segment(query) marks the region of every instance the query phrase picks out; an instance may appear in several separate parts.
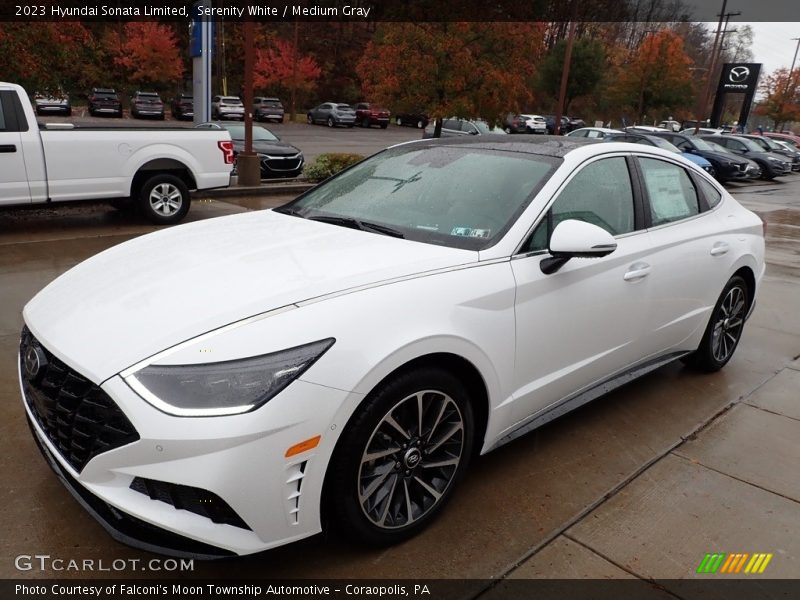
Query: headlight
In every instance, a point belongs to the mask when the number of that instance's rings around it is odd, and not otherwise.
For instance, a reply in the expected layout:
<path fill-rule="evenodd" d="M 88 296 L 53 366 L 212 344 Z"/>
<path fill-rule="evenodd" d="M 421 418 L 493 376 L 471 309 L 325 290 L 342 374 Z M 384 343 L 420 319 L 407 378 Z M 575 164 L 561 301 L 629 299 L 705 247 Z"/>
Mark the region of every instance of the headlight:
<path fill-rule="evenodd" d="M 237 414 L 254 410 L 275 396 L 305 371 L 335 343 L 333 337 L 273 353 L 245 359 L 194 365 L 149 365 L 125 377 L 126 383 L 138 394 L 157 409 L 169 414 L 179 416 L 216 416 Z"/>
<path fill-rule="evenodd" d="M 779 163 L 784 162 L 780 160 L 773 157 L 767 157 L 768 160 L 775 163 Z"/>

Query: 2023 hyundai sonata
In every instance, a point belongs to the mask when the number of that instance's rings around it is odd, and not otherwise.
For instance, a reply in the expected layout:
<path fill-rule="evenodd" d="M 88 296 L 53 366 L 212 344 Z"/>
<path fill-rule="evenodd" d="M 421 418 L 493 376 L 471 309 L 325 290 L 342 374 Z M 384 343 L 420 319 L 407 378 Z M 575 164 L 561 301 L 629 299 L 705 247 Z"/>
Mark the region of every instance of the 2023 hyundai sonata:
<path fill-rule="evenodd" d="M 658 148 L 622 143 L 595 144 L 563 138 L 509 138 L 428 140 L 392 147 L 354 166 L 278 209 L 202 221 L 139 237 L 94 256 L 52 282 L 25 306 L 19 365 L 25 411 L 42 452 L 72 492 L 117 539 L 158 552 L 204 556 L 252 553 L 315 534 L 329 521 L 367 543 L 392 543 L 419 532 L 441 510 L 474 454 L 485 452 L 677 357 L 706 372 L 722 368 L 734 353 L 764 270 L 763 223 L 698 168 Z"/>

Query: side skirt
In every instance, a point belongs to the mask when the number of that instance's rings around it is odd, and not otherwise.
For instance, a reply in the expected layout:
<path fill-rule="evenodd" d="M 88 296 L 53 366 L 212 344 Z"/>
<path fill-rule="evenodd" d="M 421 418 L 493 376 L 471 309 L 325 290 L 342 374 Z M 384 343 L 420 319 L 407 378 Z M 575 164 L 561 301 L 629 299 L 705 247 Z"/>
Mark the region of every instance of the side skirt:
<path fill-rule="evenodd" d="M 675 360 L 690 353 L 685 351 L 671 353 L 647 360 L 599 382 L 580 392 L 568 397 L 556 405 L 547 408 L 523 421 L 512 431 L 496 441 L 493 445 L 486 450 L 487 453 L 521 436 L 526 434 L 575 409 Z"/>

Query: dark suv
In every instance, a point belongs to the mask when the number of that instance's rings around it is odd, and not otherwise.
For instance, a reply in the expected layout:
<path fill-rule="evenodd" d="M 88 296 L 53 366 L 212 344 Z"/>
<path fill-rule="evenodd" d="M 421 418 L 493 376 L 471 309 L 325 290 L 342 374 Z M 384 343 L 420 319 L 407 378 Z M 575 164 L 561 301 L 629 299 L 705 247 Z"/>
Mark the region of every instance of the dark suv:
<path fill-rule="evenodd" d="M 165 119 L 165 113 L 163 101 L 157 93 L 153 92 L 146 92 L 136 91 L 131 98 L 131 116 L 135 118 L 155 117 L 161 120 Z"/>
<path fill-rule="evenodd" d="M 185 119 L 190 120 L 194 118 L 193 101 L 193 95 L 191 94 L 182 93 L 175 96 L 171 104 L 172 117 L 178 120 L 183 120 Z"/>
<path fill-rule="evenodd" d="M 280 99 L 273 97 L 254 97 L 254 118 L 258 121 L 275 121 L 281 123 L 284 121 L 285 111 Z"/>
<path fill-rule="evenodd" d="M 123 117 L 122 104 L 119 96 L 113 88 L 93 88 L 88 97 L 88 111 L 90 115 L 95 116 L 101 114 L 108 114 L 118 117 Z"/>

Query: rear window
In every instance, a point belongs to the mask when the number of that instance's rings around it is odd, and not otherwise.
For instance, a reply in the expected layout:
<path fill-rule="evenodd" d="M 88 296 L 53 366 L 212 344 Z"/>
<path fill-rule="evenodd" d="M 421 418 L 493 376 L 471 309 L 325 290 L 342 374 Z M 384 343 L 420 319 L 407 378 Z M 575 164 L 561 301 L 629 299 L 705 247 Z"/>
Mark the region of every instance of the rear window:
<path fill-rule="evenodd" d="M 241 105 L 242 103 L 240 99 L 239 98 L 231 97 L 225 97 L 221 98 L 221 104 L 234 105 Z"/>
<path fill-rule="evenodd" d="M 352 107 L 346 104 L 338 104 L 337 107 L 337 109 L 342 110 L 353 110 Z"/>
<path fill-rule="evenodd" d="M 96 92 L 95 91 L 94 96 L 98 98 L 111 99 L 117 99 L 117 94 L 112 92 Z"/>

